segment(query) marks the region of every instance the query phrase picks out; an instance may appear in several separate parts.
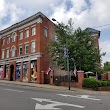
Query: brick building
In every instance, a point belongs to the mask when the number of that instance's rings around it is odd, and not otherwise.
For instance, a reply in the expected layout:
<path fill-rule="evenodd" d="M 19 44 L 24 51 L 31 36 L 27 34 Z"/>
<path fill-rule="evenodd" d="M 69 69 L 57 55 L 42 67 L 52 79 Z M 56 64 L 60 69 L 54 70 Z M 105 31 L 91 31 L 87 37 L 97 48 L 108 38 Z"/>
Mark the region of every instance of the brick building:
<path fill-rule="evenodd" d="M 100 31 L 92 28 L 86 28 L 86 32 L 87 30 L 90 34 L 92 38 L 93 36 L 94 40 L 94 44 L 95 48 L 97 48 L 99 51 L 99 41 L 100 35 Z M 101 59 L 99 57 L 99 60 L 97 62 L 97 67 L 100 68 L 101 68 Z"/>
<path fill-rule="evenodd" d="M 95 47 L 99 49 L 99 41 L 100 35 L 100 31 L 97 30 L 92 28 L 86 28 L 85 30 L 91 34 L 91 37 L 95 38 L 94 39 L 94 41 Z"/>
<path fill-rule="evenodd" d="M 46 51 L 49 40 L 49 39 L 53 38 L 54 34 L 54 24 L 44 15 L 40 12 L 38 12 L 38 13 L 30 17 L 11 26 L 5 29 L 0 31 L 0 53 L 1 51 L 0 58 L 0 66 L 3 72 L 1 73 L 0 78 L 0 79 L 4 79 L 12 81 L 18 80 L 20 81 L 24 81 L 28 82 L 33 81 L 39 83 L 44 83 L 44 76 L 43 74 L 49 66 L 48 52 Z"/>

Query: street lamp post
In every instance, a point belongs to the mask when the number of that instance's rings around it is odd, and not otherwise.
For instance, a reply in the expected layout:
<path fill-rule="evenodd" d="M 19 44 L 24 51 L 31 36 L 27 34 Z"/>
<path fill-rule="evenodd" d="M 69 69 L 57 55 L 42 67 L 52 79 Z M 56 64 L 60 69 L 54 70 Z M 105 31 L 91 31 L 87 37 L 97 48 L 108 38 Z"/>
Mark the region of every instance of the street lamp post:
<path fill-rule="evenodd" d="M 64 33 L 66 36 L 66 52 L 67 64 L 68 77 L 68 88 L 70 91 L 70 78 L 69 65 L 69 60 L 68 56 L 69 58 L 68 53 L 68 41 L 67 36 L 65 31 L 64 29 Z M 56 21 L 60 26 L 60 24 L 56 19 L 52 18 L 53 21 Z"/>

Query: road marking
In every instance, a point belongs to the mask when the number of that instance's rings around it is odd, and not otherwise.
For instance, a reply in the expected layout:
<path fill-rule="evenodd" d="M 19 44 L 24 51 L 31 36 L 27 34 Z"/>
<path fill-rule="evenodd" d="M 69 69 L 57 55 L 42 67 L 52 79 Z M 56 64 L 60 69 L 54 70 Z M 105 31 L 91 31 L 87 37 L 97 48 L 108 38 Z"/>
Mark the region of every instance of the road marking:
<path fill-rule="evenodd" d="M 10 91 L 21 92 L 25 92 L 23 91 L 11 89 L 6 89 L 5 90 Z"/>
<path fill-rule="evenodd" d="M 73 97 L 85 99 L 94 100 L 100 101 L 102 99 L 96 99 L 95 96 L 85 95 L 75 95 L 77 96 L 63 94 L 56 94 L 58 95 L 66 97 Z"/>
<path fill-rule="evenodd" d="M 70 106 L 80 108 L 85 108 L 85 106 L 83 106 L 71 104 L 61 102 L 53 101 L 50 99 L 34 98 L 31 99 L 38 101 L 39 102 L 50 102 L 50 104 L 43 105 L 45 104 L 41 105 L 43 104 L 36 103 L 35 108 L 35 110 L 41 109 L 40 110 L 46 109 L 44 110 L 48 109 L 47 110 L 51 109 L 51 110 L 55 109 L 59 109 L 62 110 L 59 108 L 55 108 L 55 106 L 62 106 L 62 105 L 66 106 Z"/>

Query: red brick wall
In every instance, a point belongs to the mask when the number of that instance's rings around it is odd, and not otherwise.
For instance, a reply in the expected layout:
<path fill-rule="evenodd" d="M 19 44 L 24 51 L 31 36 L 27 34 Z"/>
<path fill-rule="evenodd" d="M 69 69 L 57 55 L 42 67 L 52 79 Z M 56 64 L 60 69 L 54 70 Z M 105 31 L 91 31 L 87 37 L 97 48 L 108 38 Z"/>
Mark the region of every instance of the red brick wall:
<path fill-rule="evenodd" d="M 109 81 L 110 79 L 110 72 L 107 73 L 108 77 L 107 77 Z"/>
<path fill-rule="evenodd" d="M 5 49 L 5 59 L 6 57 L 6 48 L 8 48 L 9 46 L 10 50 L 12 46 L 15 45 L 17 49 L 16 52 L 16 56 L 15 54 L 16 57 L 19 56 L 19 44 L 22 44 L 23 48 L 22 47 L 23 51 L 22 50 L 23 54 L 21 55 L 25 55 L 24 51 L 25 52 L 24 48 L 25 50 L 25 44 L 23 43 L 28 42 L 29 42 L 29 55 L 31 52 L 31 40 L 36 40 L 37 42 L 36 48 L 36 52 L 40 52 L 39 43 L 38 42 L 40 38 L 40 29 L 39 25 L 41 24 L 35 23 L 37 24 L 33 24 L 29 26 L 28 25 L 29 29 L 29 37 L 27 38 L 25 38 L 25 29 L 28 27 L 26 27 L 16 31 L 17 35 L 16 40 L 15 42 L 12 42 L 12 38 L 10 38 L 10 44 L 7 44 L 3 46 L 1 46 L 1 49 Z M 32 25 L 36 25 L 36 35 L 32 36 L 31 33 L 31 26 L 34 26 Z M 23 39 L 21 40 L 19 40 L 19 36 L 20 32 L 18 32 L 22 30 L 23 32 Z M 5 42 L 7 42 L 7 38 L 6 37 Z M 10 52 L 10 59 L 11 57 L 11 50 Z M 12 33 L 8 34 L 11 35 L 12 35 Z"/>
<path fill-rule="evenodd" d="M 106 80 L 107 78 L 107 74 L 105 73 L 103 74 L 101 74 L 101 80 Z"/>
<path fill-rule="evenodd" d="M 94 39 L 95 37 L 94 43 L 95 41 L 95 47 L 99 48 L 99 36 L 95 36 Z"/>
<path fill-rule="evenodd" d="M 40 52 L 44 53 L 43 54 L 43 56 L 41 60 L 43 60 L 41 62 L 41 66 L 42 70 L 40 70 L 45 72 L 49 66 L 49 58 L 48 49 L 49 39 L 50 41 L 51 37 L 54 37 L 54 24 L 49 20 L 47 19 L 49 18 L 45 18 L 44 17 L 43 22 L 40 27 L 40 33 L 41 31 L 40 36 Z M 44 34 L 44 28 L 45 26 L 48 30 L 48 37 L 45 37 Z"/>
<path fill-rule="evenodd" d="M 54 31 L 51 30 L 54 30 L 54 26 L 52 22 L 48 20 L 49 19 L 45 17 L 43 20 L 43 21 L 39 26 L 39 33 L 40 31 L 39 36 L 40 36 L 38 40 L 37 38 L 38 43 L 37 41 L 38 48 L 38 52 L 44 53 L 43 54 L 43 56 L 39 58 L 38 58 L 37 62 L 38 60 L 38 66 L 37 70 L 38 68 L 37 74 L 38 72 L 38 83 L 40 78 L 41 81 L 40 83 L 45 82 L 43 81 L 42 80 L 41 75 L 41 71 L 44 71 L 44 75 L 46 71 L 49 66 L 49 59 L 48 48 L 49 40 L 52 39 L 50 38 L 54 36 Z M 46 38 L 44 35 L 44 28 L 47 28 L 48 30 L 48 35 Z"/>
<path fill-rule="evenodd" d="M 1 38 L 0 40 L 0 53 L 1 51 L 1 44 L 2 46 Z M 1 59 L 1 55 L 3 54 L 0 54 L 0 61 Z"/>

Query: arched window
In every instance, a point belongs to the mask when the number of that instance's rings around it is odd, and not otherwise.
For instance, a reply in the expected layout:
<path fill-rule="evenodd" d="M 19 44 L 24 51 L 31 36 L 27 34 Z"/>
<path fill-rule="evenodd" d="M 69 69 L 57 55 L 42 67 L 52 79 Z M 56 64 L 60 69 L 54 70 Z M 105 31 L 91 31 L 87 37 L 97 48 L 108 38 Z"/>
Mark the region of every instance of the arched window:
<path fill-rule="evenodd" d="M 17 35 L 15 31 L 13 34 L 12 32 L 12 42 L 15 42 L 16 41 L 16 37 Z"/>
<path fill-rule="evenodd" d="M 15 55 L 16 46 L 15 48 L 14 44 L 11 48 L 12 53 L 12 57 L 16 56 Z"/>

